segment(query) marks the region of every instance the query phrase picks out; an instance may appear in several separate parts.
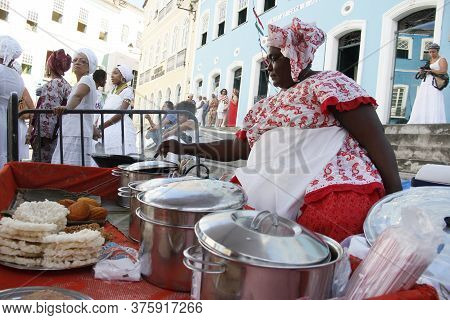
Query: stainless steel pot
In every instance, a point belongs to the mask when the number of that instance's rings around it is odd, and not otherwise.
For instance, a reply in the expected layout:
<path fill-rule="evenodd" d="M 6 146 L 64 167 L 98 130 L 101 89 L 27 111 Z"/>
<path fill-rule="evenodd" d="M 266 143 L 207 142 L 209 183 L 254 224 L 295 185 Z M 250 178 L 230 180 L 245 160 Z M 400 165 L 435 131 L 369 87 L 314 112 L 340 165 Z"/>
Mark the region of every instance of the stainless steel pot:
<path fill-rule="evenodd" d="M 113 170 L 112 173 L 115 176 L 120 176 L 121 178 L 120 188 L 118 190 L 118 205 L 126 208 L 130 208 L 131 194 L 128 184 L 131 182 L 136 181 L 149 180 L 157 178 L 165 178 L 172 172 L 173 172 L 179 168 L 175 163 L 164 161 L 153 160 L 151 161 L 140 162 L 129 165 L 118 166 L 118 169 Z"/>
<path fill-rule="evenodd" d="M 298 299 L 302 298 L 317 299 L 325 299 L 330 298 L 335 265 L 342 258 L 343 250 L 341 246 L 333 240 L 324 236 L 320 236 L 321 241 L 317 240 L 317 236 L 291 221 L 281 218 L 275 219 L 269 215 L 260 220 L 256 229 L 251 227 L 255 214 L 247 210 L 233 213 L 219 213 L 205 217 L 196 225 L 195 229 L 200 245 L 191 246 L 184 251 L 184 265 L 193 271 L 192 297 L 198 299 Z M 228 221 L 234 218 L 234 225 Z M 329 251 L 324 250 L 323 243 Z M 274 219 L 269 221 L 267 217 Z M 228 216 L 228 220 L 223 218 Z"/>
<path fill-rule="evenodd" d="M 185 177 L 163 178 L 156 178 L 151 180 L 141 181 L 133 181 L 128 184 L 131 193 L 130 204 L 130 212 L 129 229 L 128 234 L 129 238 L 135 241 L 140 242 L 141 235 L 140 234 L 140 229 L 141 219 L 137 216 L 136 211 L 140 206 L 140 202 L 137 198 L 138 193 L 149 191 L 166 184 L 174 182 L 181 181 L 199 179 L 199 178 L 191 176 L 183 176 Z"/>
<path fill-rule="evenodd" d="M 140 225 L 141 243 L 139 253 L 141 264 L 141 271 L 143 278 L 151 283 L 163 288 L 179 291 L 189 291 L 191 287 L 192 272 L 183 265 L 183 251 L 190 246 L 198 243 L 194 231 L 195 224 L 204 216 L 217 210 L 236 209 L 240 208 L 246 203 L 246 198 L 241 188 L 231 183 L 206 179 L 193 180 L 176 182 L 164 185 L 150 191 L 138 193 L 137 198 L 141 205 L 136 211 L 136 216 L 142 220 Z"/>

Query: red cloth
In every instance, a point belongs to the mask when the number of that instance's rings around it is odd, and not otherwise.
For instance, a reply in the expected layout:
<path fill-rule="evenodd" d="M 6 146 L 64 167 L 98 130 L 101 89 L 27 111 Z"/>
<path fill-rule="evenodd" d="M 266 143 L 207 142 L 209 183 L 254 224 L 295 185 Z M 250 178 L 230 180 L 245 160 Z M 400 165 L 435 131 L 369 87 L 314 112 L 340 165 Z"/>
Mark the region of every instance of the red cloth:
<path fill-rule="evenodd" d="M 229 104 L 228 115 L 227 126 L 230 127 L 234 127 L 236 126 L 236 122 L 238 109 L 238 103 L 237 103 L 233 101 L 235 100 L 231 99 Z"/>
<path fill-rule="evenodd" d="M 9 162 L 0 171 L 0 210 L 8 209 L 12 200 L 14 199 L 16 188 L 28 188 L 32 189 L 45 188 L 49 188 L 65 190 L 71 192 L 82 192 L 86 191 L 94 195 L 101 196 L 108 199 L 116 199 L 119 182 L 119 178 L 111 175 L 112 169 L 73 166 L 69 165 L 60 165 L 43 163 L 23 162 Z"/>
<path fill-rule="evenodd" d="M 66 54 L 64 50 L 63 49 L 59 49 L 59 50 L 53 52 L 49 57 L 47 61 L 47 65 L 49 69 L 59 76 L 63 76 L 65 72 L 69 70 L 71 65 L 72 59 L 70 55 Z"/>
<path fill-rule="evenodd" d="M 316 201 L 308 203 L 305 198 L 305 203 L 301 209 L 302 213 L 297 222 L 309 229 L 332 238 L 339 242 L 343 241 L 347 236 L 358 234 L 363 232 L 363 224 L 369 210 L 382 196 L 377 188 L 369 193 L 361 186 L 362 192 L 354 191 L 359 188 L 353 185 L 352 190 L 330 192 L 325 196 Z"/>

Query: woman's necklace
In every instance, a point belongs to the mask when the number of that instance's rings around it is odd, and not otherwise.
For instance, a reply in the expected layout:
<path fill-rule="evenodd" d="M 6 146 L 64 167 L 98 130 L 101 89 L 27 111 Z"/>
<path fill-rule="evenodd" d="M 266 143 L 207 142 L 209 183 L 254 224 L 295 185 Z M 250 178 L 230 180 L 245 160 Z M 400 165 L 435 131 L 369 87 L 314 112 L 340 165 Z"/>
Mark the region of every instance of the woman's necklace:
<path fill-rule="evenodd" d="M 117 94 L 117 95 L 121 93 L 127 86 L 127 83 L 122 83 L 122 84 L 113 89 L 112 94 Z"/>

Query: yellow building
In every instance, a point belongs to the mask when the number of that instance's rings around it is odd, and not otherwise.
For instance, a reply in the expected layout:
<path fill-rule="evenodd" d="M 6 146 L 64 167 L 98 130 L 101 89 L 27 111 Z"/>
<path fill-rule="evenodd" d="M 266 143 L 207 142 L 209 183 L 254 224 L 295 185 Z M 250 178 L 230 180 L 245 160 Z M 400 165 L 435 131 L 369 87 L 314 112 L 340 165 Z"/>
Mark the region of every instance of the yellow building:
<path fill-rule="evenodd" d="M 175 103 L 186 99 L 189 92 L 194 50 L 195 12 L 179 9 L 177 4 L 184 8 L 190 8 L 190 1 L 160 0 L 147 0 L 144 4 L 144 29 L 142 39 L 142 54 L 139 66 L 139 78 L 136 92 L 135 107 L 139 109 L 159 109 L 165 101 L 169 100 Z"/>

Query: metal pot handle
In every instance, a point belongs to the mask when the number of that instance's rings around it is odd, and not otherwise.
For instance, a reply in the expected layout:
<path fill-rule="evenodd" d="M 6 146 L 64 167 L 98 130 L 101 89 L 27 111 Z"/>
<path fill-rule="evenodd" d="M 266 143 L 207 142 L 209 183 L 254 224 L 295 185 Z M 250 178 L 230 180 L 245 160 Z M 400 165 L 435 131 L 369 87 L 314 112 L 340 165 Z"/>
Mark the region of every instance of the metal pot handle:
<path fill-rule="evenodd" d="M 114 169 L 111 171 L 111 175 L 118 177 L 120 177 L 122 175 L 122 171 L 121 171 L 118 169 Z"/>
<path fill-rule="evenodd" d="M 131 189 L 128 187 L 120 187 L 122 188 L 118 188 L 118 196 L 126 198 L 132 198 L 132 196 Z"/>
<path fill-rule="evenodd" d="M 272 213 L 269 211 L 261 211 L 254 217 L 251 223 L 250 228 L 254 230 L 258 230 L 259 229 L 261 224 L 266 218 L 270 217 L 272 220 L 273 226 L 278 226 L 279 222 L 278 220 L 278 216 L 276 213 Z"/>
<path fill-rule="evenodd" d="M 210 170 L 206 165 L 202 164 L 196 164 L 187 169 L 184 173 L 184 175 L 186 175 L 193 169 L 198 167 L 203 168 L 206 170 L 206 177 L 202 178 L 204 177 L 198 176 L 200 177 L 198 178 L 209 179 L 210 174 Z"/>
<path fill-rule="evenodd" d="M 186 267 L 190 270 L 208 274 L 221 274 L 226 271 L 226 267 L 224 263 L 218 263 L 205 261 L 202 259 L 195 257 L 199 255 L 198 251 L 203 249 L 198 245 L 193 246 L 189 247 L 183 251 L 184 257 L 183 262 Z M 195 263 L 198 263 L 202 265 L 202 268 L 195 266 Z M 218 268 L 217 270 L 211 269 L 209 268 Z"/>

